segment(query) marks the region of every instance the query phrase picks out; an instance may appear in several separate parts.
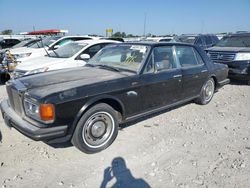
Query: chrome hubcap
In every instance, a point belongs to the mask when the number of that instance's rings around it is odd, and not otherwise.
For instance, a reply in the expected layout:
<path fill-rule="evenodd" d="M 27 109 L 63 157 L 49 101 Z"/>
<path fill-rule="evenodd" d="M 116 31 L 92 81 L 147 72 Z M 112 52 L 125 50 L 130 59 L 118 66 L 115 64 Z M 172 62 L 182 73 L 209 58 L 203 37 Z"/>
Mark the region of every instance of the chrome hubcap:
<path fill-rule="evenodd" d="M 205 100 L 208 101 L 210 101 L 213 95 L 214 91 L 214 82 L 212 80 L 208 80 L 208 81 L 205 86 L 204 89 Z"/>
<path fill-rule="evenodd" d="M 112 133 L 113 135 L 115 125 L 113 117 L 108 113 L 106 112 L 98 112 L 89 117 L 84 126 L 82 132 L 82 137 L 85 144 L 92 148 L 97 148 L 102 146 L 106 144 L 112 136 Z"/>

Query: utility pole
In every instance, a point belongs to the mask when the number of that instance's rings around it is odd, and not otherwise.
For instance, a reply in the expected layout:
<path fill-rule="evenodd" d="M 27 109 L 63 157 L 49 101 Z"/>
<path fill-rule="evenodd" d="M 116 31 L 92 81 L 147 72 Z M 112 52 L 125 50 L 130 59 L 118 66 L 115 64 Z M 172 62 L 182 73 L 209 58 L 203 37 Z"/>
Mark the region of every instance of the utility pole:
<path fill-rule="evenodd" d="M 144 23 L 143 36 L 146 37 L 146 25 L 147 13 L 144 13 Z"/>

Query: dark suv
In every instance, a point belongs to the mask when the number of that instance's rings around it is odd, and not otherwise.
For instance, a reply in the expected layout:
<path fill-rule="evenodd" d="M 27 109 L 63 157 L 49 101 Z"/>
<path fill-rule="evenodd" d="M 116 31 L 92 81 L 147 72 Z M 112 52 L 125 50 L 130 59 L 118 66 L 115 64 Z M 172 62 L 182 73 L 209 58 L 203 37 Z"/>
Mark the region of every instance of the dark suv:
<path fill-rule="evenodd" d="M 216 44 L 219 40 L 217 36 L 212 34 L 196 34 L 184 35 L 185 34 L 178 36 L 174 38 L 174 41 L 179 42 L 188 43 L 196 45 L 204 49 L 211 47 Z"/>
<path fill-rule="evenodd" d="M 238 33 L 234 34 L 231 34 L 226 36 L 219 41 L 214 47 L 207 49 L 208 54 L 213 61 L 219 63 L 227 64 L 229 68 L 229 76 L 230 78 L 234 78 L 240 80 L 246 80 L 249 86 L 250 84 L 250 33 Z"/>

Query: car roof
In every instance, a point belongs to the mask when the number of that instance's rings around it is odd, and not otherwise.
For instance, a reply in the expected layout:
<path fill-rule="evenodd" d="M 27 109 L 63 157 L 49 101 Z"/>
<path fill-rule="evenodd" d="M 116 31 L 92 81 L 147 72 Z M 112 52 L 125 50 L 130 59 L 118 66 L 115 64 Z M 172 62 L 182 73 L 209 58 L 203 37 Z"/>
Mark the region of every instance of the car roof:
<path fill-rule="evenodd" d="M 226 35 L 225 37 L 238 36 L 250 36 L 250 35 L 249 31 L 248 33 L 237 33 Z"/>
<path fill-rule="evenodd" d="M 88 40 L 84 40 L 74 41 L 77 43 L 84 44 L 88 44 L 88 45 L 92 44 L 105 43 L 120 43 L 122 42 L 111 40 L 101 39 L 97 40 L 91 39 L 90 40 L 86 39 Z"/>
<path fill-rule="evenodd" d="M 91 36 L 87 35 L 73 35 L 69 36 L 64 36 L 59 39 L 75 38 L 84 38 L 95 39 L 99 39 L 100 37 Z"/>
<path fill-rule="evenodd" d="M 146 41 L 139 42 L 141 41 L 137 42 L 127 42 L 117 44 L 119 45 L 142 45 L 154 47 L 159 46 L 172 46 L 181 45 L 194 47 L 196 45 L 189 44 L 189 43 L 173 42 L 162 42 Z"/>
<path fill-rule="evenodd" d="M 204 36 L 217 36 L 214 34 L 183 34 L 181 35 L 177 36 L 179 37 L 183 37 L 181 36 L 187 37 L 191 37 Z"/>

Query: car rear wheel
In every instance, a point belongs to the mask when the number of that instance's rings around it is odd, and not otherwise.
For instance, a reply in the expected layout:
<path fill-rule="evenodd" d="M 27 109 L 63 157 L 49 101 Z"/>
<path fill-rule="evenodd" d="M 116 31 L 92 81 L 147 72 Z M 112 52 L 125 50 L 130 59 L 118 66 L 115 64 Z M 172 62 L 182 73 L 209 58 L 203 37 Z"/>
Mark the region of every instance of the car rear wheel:
<path fill-rule="evenodd" d="M 200 91 L 200 96 L 196 101 L 196 103 L 203 105 L 208 104 L 212 99 L 214 94 L 215 88 L 215 83 L 213 78 L 209 78 L 203 86 L 201 92 Z"/>
<path fill-rule="evenodd" d="M 115 139 L 118 133 L 118 123 L 117 112 L 110 106 L 104 103 L 100 103 L 90 108 L 81 118 L 78 123 L 75 131 L 72 138 L 72 144 L 80 150 L 86 153 L 94 153 L 99 152 L 104 149 L 111 145 Z"/>

